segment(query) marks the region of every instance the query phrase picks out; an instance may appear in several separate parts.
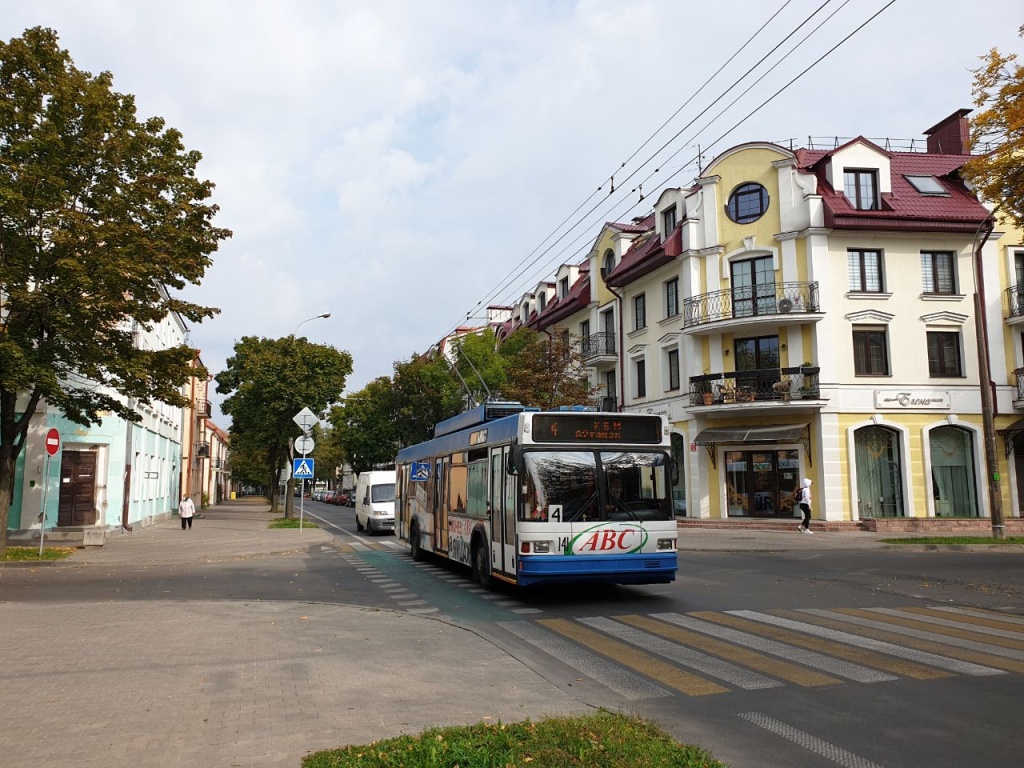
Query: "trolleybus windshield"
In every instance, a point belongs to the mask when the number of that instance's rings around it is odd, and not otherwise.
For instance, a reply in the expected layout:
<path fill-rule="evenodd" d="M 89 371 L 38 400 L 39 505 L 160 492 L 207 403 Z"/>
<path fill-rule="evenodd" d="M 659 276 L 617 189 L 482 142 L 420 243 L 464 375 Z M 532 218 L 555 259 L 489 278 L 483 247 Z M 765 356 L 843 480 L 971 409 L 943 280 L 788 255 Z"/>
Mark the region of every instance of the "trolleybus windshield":
<path fill-rule="evenodd" d="M 600 520 L 669 520 L 673 515 L 668 490 L 667 458 L 665 453 L 649 451 L 525 451 L 524 456 L 526 497 L 521 514 L 523 520 L 544 522 L 559 520 L 565 522 Z"/>

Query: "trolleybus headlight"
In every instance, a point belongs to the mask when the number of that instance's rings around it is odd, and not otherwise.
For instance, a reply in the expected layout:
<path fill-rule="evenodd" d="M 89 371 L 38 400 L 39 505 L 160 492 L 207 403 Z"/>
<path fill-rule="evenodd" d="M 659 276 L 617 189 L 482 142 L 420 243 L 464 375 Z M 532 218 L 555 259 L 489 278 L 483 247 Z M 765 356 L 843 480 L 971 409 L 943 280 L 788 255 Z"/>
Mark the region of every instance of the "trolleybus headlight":
<path fill-rule="evenodd" d="M 535 553 L 550 553 L 550 541 L 537 541 L 533 543 L 533 548 Z"/>
<path fill-rule="evenodd" d="M 671 538 L 666 538 L 662 539 L 657 539 L 657 548 L 659 551 L 664 550 L 674 550 L 676 547 L 676 540 Z"/>

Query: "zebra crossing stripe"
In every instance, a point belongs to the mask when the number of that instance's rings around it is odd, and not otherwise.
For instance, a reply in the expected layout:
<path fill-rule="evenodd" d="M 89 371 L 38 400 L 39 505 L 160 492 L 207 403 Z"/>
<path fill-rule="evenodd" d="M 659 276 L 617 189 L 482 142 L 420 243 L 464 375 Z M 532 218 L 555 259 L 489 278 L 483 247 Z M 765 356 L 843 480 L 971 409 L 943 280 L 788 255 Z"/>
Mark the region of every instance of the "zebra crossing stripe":
<path fill-rule="evenodd" d="M 959 640 L 925 631 L 882 622 L 841 612 L 816 609 L 803 609 L 799 612 L 779 611 L 780 616 L 792 613 L 797 618 L 815 622 L 820 625 L 846 630 L 852 625 L 858 628 L 858 632 L 867 636 L 897 643 L 1013 672 L 1024 673 L 1024 655 L 1016 651 L 997 648 L 985 644 L 967 640 Z"/>
<path fill-rule="evenodd" d="M 914 649 L 909 649 L 899 645 L 838 630 L 819 627 L 815 625 L 752 611 L 731 611 L 728 613 L 745 616 L 752 619 L 814 635 L 834 641 L 863 647 L 901 658 L 926 664 L 953 672 L 975 676 L 1005 674 L 1000 670 Z"/>
<path fill-rule="evenodd" d="M 651 633 L 663 636 L 675 642 L 697 648 L 707 653 L 803 687 L 813 687 L 840 684 L 841 680 L 780 659 L 769 657 L 751 650 L 720 642 L 710 637 L 675 626 L 637 615 L 616 616 L 616 620 L 632 625 Z"/>
<path fill-rule="evenodd" d="M 690 696 L 705 696 L 716 693 L 724 693 L 729 690 L 714 682 L 682 670 L 650 655 L 565 619 L 540 619 L 537 623 L 613 660 L 659 682 L 669 686 Z"/>
<path fill-rule="evenodd" d="M 798 729 L 783 722 L 762 713 L 750 712 L 738 714 L 738 716 L 770 732 L 780 736 L 845 768 L 884 768 L 880 765 Z"/>
<path fill-rule="evenodd" d="M 918 620 L 943 626 L 962 628 L 982 634 L 1005 638 L 1022 642 L 1024 648 L 1024 637 L 1019 630 L 1008 629 L 993 627 L 991 622 L 971 617 L 945 617 L 937 616 L 928 609 L 923 608 L 909 607 L 898 611 L 893 609 L 881 608 L 870 609 L 875 612 L 890 615 L 902 615 L 908 613 L 913 614 Z"/>
<path fill-rule="evenodd" d="M 747 627 L 753 623 L 738 618 L 712 612 L 699 612 L 688 615 L 670 613 L 652 614 L 656 618 L 766 653 L 814 667 L 824 672 L 864 683 L 886 682 L 896 680 L 895 676 L 809 650 L 804 650 L 755 634 L 732 628 L 738 626 Z M 762 625 L 758 629 L 762 630 L 769 629 Z"/>
<path fill-rule="evenodd" d="M 544 652 L 577 670 L 582 674 L 618 693 L 628 700 L 650 699 L 671 696 L 669 691 L 577 645 L 539 627 L 530 621 L 499 622 L 501 627 Z"/>
<path fill-rule="evenodd" d="M 886 609 L 864 609 L 863 614 L 874 619 L 907 627 L 915 628 L 941 635 L 980 642 L 986 644 L 1020 651 L 1024 649 L 1024 643 L 1014 640 L 1006 639 L 989 635 L 972 630 L 965 629 L 961 626 L 950 626 L 938 620 L 927 621 L 925 617 L 897 612 L 890 612 Z M 843 613 L 857 609 L 841 609 Z"/>
<path fill-rule="evenodd" d="M 860 644 L 852 644 L 852 647 L 837 644 L 821 637 L 819 633 L 803 632 L 794 624 L 789 625 L 773 620 L 769 615 L 748 611 L 727 611 L 728 614 L 746 619 L 754 623 L 747 625 L 739 625 L 738 628 L 761 634 L 783 643 L 820 652 L 833 657 L 838 657 L 857 664 L 895 674 L 920 679 L 930 679 L 947 677 L 952 674 L 918 664 L 899 660 L 874 650 L 870 650 Z M 772 628 L 762 628 L 762 624 L 769 624 Z"/>
<path fill-rule="evenodd" d="M 935 606 L 933 610 L 990 619 L 998 622 L 1003 625 L 1016 626 L 1020 626 L 1024 627 L 1024 617 L 1015 615 L 1011 615 L 982 609 L 975 609 L 962 607 L 944 606 Z"/>
<path fill-rule="evenodd" d="M 579 618 L 580 622 L 632 644 L 649 650 L 673 661 L 747 690 L 753 690 L 780 687 L 782 683 L 757 673 L 728 663 L 691 648 L 671 642 L 663 638 L 617 622 L 605 617 Z"/>

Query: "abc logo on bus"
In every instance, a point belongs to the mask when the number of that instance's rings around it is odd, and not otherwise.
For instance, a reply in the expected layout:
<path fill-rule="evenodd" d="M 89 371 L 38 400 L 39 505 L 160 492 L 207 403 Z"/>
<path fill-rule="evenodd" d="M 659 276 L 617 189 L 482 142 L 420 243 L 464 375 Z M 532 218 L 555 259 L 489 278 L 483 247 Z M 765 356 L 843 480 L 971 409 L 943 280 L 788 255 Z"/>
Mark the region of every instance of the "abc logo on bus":
<path fill-rule="evenodd" d="M 596 554 L 625 554 L 641 552 L 648 539 L 648 532 L 641 527 L 630 523 L 613 523 L 599 525 L 585 530 L 572 539 L 566 549 L 565 554 L 581 555 Z"/>

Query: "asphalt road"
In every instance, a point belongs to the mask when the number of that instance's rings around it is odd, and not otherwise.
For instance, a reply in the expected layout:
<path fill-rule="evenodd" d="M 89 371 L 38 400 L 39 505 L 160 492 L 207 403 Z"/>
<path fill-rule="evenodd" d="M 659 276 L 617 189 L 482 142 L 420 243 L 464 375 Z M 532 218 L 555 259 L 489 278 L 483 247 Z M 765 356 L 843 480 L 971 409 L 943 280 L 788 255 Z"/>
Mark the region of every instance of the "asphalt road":
<path fill-rule="evenodd" d="M 682 741 L 701 744 L 735 768 L 851 766 L 857 768 L 908 766 L 1015 766 L 1021 764 L 1017 733 L 1024 678 L 1024 555 L 1006 553 L 822 549 L 763 551 L 681 551 L 679 579 L 671 585 L 521 590 L 500 586 L 488 593 L 470 581 L 467 569 L 432 560 L 416 564 L 395 536 L 357 533 L 352 509 L 305 501 L 305 515 L 333 533 L 337 547 L 315 548 L 288 556 L 227 558 L 200 568 L 190 563 L 129 564 L 110 570 L 70 567 L 24 571 L 4 581 L 3 599 L 12 602 L 90 603 L 99 600 L 303 601 L 403 611 L 444 618 L 474 631 L 582 703 L 650 716 Z"/>

